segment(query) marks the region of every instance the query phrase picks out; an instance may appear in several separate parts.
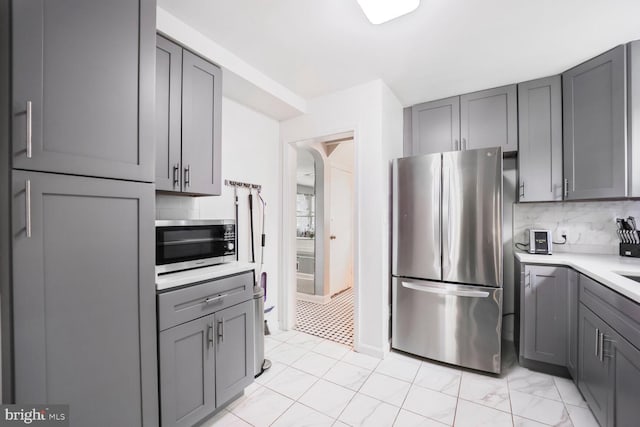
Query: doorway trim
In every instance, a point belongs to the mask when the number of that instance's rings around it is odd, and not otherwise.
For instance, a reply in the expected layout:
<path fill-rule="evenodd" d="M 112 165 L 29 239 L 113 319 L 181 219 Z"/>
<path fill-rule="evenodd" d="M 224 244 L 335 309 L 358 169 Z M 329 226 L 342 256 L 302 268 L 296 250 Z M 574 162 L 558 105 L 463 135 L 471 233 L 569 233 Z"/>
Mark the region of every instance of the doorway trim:
<path fill-rule="evenodd" d="M 295 324 L 296 296 L 296 217 L 295 219 L 297 186 L 296 179 L 297 157 L 298 145 L 339 140 L 346 137 L 352 137 L 354 146 L 353 185 L 353 246 L 352 250 L 353 264 L 354 321 L 354 349 L 358 350 L 360 346 L 360 260 L 358 256 L 360 252 L 359 243 L 360 230 L 359 153 L 360 147 L 357 128 L 339 130 L 320 136 L 292 141 L 283 142 L 282 159 L 283 170 L 282 179 L 282 238 L 281 242 L 282 254 L 281 265 L 282 279 L 278 287 L 278 303 L 281 308 L 278 312 L 278 320 L 281 328 L 287 330 L 292 329 Z"/>

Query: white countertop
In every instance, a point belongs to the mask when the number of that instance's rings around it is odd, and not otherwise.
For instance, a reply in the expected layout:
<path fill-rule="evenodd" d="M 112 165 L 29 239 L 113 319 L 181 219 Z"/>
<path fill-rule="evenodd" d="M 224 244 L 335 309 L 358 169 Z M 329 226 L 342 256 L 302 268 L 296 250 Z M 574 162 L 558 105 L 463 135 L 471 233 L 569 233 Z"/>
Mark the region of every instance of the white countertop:
<path fill-rule="evenodd" d="M 622 276 L 624 275 L 640 276 L 640 258 L 623 257 L 618 255 L 604 254 L 589 254 L 557 253 L 552 255 L 532 254 L 525 252 L 516 251 L 515 255 L 520 262 L 527 264 L 562 265 L 571 267 L 576 270 L 634 301 L 640 304 L 640 283 Z"/>
<path fill-rule="evenodd" d="M 234 262 L 217 265 L 178 272 L 165 274 L 156 278 L 156 288 L 158 291 L 208 280 L 253 270 L 256 268 L 256 264 L 252 263 Z"/>

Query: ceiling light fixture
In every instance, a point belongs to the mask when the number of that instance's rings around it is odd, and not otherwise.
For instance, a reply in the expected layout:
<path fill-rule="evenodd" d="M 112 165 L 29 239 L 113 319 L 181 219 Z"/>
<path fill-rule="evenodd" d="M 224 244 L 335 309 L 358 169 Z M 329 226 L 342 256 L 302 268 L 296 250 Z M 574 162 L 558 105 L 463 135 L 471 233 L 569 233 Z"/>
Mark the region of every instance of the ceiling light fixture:
<path fill-rule="evenodd" d="M 414 11 L 419 6 L 420 0 L 356 0 L 369 20 L 373 24 L 380 24 L 391 20 Z"/>

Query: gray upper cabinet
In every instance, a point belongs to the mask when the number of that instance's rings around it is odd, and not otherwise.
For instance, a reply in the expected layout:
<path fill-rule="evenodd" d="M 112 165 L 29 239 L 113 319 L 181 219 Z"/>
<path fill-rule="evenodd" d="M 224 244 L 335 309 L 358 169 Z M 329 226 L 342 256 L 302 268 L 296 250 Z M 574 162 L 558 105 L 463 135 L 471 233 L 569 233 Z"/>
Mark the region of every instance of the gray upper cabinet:
<path fill-rule="evenodd" d="M 219 195 L 221 191 L 221 175 L 220 171 L 221 163 L 221 70 L 216 66 L 185 50 L 183 56 L 182 156 L 183 180 L 183 191 L 191 193 Z"/>
<path fill-rule="evenodd" d="M 216 400 L 218 406 L 222 405 L 238 394 L 253 381 L 254 373 L 254 351 L 253 332 L 254 316 L 253 299 L 220 311 L 215 314 L 216 336 L 216 356 L 215 360 L 216 368 Z"/>
<path fill-rule="evenodd" d="M 554 76 L 518 84 L 518 125 L 519 141 L 518 160 L 519 182 L 519 202 L 533 202 L 562 200 L 562 93 L 560 76 Z"/>
<path fill-rule="evenodd" d="M 524 266 L 524 289 L 521 293 L 521 302 L 524 321 L 521 330 L 521 354 L 528 359 L 558 365 L 565 366 L 567 357 L 567 289 L 568 269 L 564 267 L 529 265 Z"/>
<path fill-rule="evenodd" d="M 12 97 L 12 150 L 13 168 L 152 182 L 154 177 L 153 161 L 155 0 L 116 0 L 112 1 L 84 0 L 52 1 L 38 0 L 13 0 L 12 43 L 13 90 Z"/>
<path fill-rule="evenodd" d="M 155 181 L 157 190 L 174 191 L 181 191 L 181 112 L 182 104 L 181 100 L 182 86 L 182 48 L 161 36 L 157 36 L 156 55 L 156 138 L 155 161 Z"/>
<path fill-rule="evenodd" d="M 563 73 L 564 159 L 565 199 L 581 199 L 627 197 L 626 101 L 626 47 L 622 45 L 579 65 Z"/>
<path fill-rule="evenodd" d="M 160 370 L 161 413 L 162 426 L 190 427 L 214 411 L 216 406 L 215 393 L 215 342 L 213 338 L 214 319 L 212 314 L 174 327 L 159 333 L 160 363 Z"/>
<path fill-rule="evenodd" d="M 501 147 L 503 153 L 514 152 L 518 151 L 517 116 L 517 85 L 508 85 L 501 87 L 485 90 L 460 96 L 460 120 L 461 124 L 460 131 L 462 150 L 495 147 Z"/>
<path fill-rule="evenodd" d="M 156 190 L 181 192 L 196 195 L 219 195 L 221 191 L 221 131 L 222 79 L 220 68 L 161 36 L 157 36 L 156 131 Z"/>
<path fill-rule="evenodd" d="M 411 128 L 412 126 L 412 154 L 417 155 L 458 150 L 460 149 L 460 98 L 457 96 L 450 98 L 419 104 L 412 107 Z"/>
<path fill-rule="evenodd" d="M 70 424 L 74 426 L 158 426 L 157 360 L 153 244 L 154 190 L 151 184 L 15 170 L 12 177 L 13 295 L 15 380 L 15 401 L 20 402 L 46 402 L 71 404 Z"/>

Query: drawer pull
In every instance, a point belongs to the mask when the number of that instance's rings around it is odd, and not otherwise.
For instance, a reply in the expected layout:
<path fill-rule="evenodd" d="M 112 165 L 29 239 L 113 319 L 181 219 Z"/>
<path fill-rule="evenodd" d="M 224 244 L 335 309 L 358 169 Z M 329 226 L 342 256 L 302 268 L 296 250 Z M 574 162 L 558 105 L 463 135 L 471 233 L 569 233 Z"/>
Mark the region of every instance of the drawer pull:
<path fill-rule="evenodd" d="M 225 294 L 214 297 L 210 297 L 204 300 L 203 304 L 208 304 L 222 299 L 228 296 L 228 294 Z"/>

